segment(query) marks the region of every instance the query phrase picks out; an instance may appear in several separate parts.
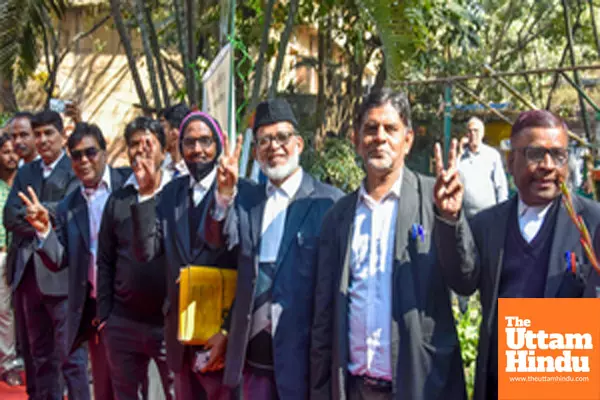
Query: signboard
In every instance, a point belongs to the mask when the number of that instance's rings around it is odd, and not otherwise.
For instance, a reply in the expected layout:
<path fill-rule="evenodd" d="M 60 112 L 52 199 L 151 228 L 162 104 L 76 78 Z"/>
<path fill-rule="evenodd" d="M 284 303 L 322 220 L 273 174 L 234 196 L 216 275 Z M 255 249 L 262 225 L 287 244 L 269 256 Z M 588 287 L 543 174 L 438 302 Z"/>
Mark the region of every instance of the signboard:
<path fill-rule="evenodd" d="M 228 135 L 230 147 L 235 147 L 235 142 L 236 125 L 235 120 L 235 103 L 234 88 L 232 82 L 232 59 L 233 53 L 231 44 L 227 44 L 220 51 L 202 78 L 203 84 L 203 111 L 208 113 L 218 121 L 222 128 Z"/>

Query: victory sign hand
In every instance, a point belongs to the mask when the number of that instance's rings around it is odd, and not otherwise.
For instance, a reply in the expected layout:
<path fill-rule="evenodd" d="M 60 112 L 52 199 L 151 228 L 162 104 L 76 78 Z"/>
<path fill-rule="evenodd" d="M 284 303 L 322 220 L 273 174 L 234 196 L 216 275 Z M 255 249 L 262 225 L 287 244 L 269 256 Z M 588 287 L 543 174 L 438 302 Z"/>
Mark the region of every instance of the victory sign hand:
<path fill-rule="evenodd" d="M 219 165 L 217 171 L 217 186 L 219 194 L 224 197 L 232 197 L 238 180 L 239 170 L 239 161 L 242 148 L 242 136 L 238 134 L 236 142 L 235 148 L 232 152 L 229 148 L 227 134 L 223 135 L 223 153 L 219 161 Z"/>
<path fill-rule="evenodd" d="M 23 192 L 19 192 L 18 195 L 23 202 L 26 208 L 26 214 L 25 218 L 37 232 L 43 233 L 48 232 L 50 228 L 49 212 L 40 202 L 34 190 L 28 186 L 27 189 L 29 195 L 29 199 Z"/>
<path fill-rule="evenodd" d="M 444 169 L 441 146 L 436 142 L 434 151 L 436 175 L 436 181 L 434 187 L 434 201 L 440 215 L 447 220 L 457 221 L 462 205 L 464 190 L 457 167 L 457 140 L 453 139 L 451 143 L 448 159 L 448 168 Z"/>

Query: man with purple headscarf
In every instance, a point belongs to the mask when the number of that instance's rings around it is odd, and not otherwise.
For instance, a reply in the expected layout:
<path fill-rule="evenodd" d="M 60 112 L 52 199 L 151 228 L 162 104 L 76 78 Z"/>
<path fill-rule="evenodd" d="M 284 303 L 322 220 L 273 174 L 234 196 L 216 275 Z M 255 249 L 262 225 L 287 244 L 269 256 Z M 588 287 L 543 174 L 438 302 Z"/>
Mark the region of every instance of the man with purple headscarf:
<path fill-rule="evenodd" d="M 205 242 L 205 221 L 212 204 L 216 201 L 215 212 L 225 212 L 226 202 L 218 197 L 216 191 L 217 161 L 226 146 L 226 140 L 218 122 L 208 114 L 201 112 L 192 112 L 183 119 L 180 128 L 180 150 L 190 175 L 175 179 L 164 188 L 160 197 L 138 202 L 131 206 L 134 230 L 133 239 L 137 261 L 145 262 L 164 257 L 167 270 L 167 296 L 163 309 L 165 320 L 165 335 L 168 364 L 175 374 L 175 391 L 177 400 L 200 399 L 228 399 L 232 393 L 222 385 L 221 359 L 202 367 L 195 363 L 198 354 L 209 354 L 213 346 L 218 346 L 223 342 L 217 339 L 223 334 L 218 333 L 204 346 L 189 346 L 181 344 L 177 337 L 178 326 L 179 294 L 178 280 L 181 268 L 192 265 L 235 267 L 236 263 L 235 256 L 224 247 L 215 249 Z"/>

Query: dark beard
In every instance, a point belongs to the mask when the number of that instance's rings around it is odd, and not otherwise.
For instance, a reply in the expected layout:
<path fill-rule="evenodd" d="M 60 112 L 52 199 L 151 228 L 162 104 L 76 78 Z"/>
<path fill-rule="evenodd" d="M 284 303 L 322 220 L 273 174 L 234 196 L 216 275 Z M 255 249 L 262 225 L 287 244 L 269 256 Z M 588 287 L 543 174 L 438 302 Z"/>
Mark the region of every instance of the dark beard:
<path fill-rule="evenodd" d="M 194 178 L 196 182 L 199 182 L 207 176 L 213 169 L 216 163 L 216 159 L 212 161 L 207 163 L 199 162 L 187 162 L 186 160 L 186 165 L 188 169 L 190 175 Z"/>

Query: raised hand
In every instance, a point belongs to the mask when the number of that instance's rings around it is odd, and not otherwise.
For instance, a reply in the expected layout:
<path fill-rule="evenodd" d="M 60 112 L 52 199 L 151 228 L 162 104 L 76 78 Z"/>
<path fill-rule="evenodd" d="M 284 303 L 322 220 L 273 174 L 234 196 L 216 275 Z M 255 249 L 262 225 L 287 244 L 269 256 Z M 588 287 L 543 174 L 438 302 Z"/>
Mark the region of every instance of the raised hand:
<path fill-rule="evenodd" d="M 153 142 L 150 137 L 144 137 L 143 142 L 144 150 L 142 155 L 137 155 L 133 163 L 132 168 L 138 182 L 140 195 L 149 195 L 153 193 L 160 183 L 160 174 L 157 173 L 157 167 L 152 156 L 155 154 L 156 146 Z"/>
<path fill-rule="evenodd" d="M 239 161 L 242 148 L 242 135 L 237 136 L 235 149 L 232 152 L 229 148 L 227 134 L 223 135 L 223 153 L 219 161 L 219 165 L 217 171 L 217 186 L 218 192 L 221 196 L 228 197 L 232 197 L 238 180 L 239 170 Z"/>
<path fill-rule="evenodd" d="M 28 186 L 27 189 L 29 197 L 22 192 L 18 193 L 26 208 L 26 214 L 25 218 L 31 225 L 34 229 L 40 233 L 47 233 L 50 229 L 50 220 L 48 211 L 40 202 L 34 190 Z"/>
<path fill-rule="evenodd" d="M 441 146 L 438 142 L 435 145 L 434 153 L 436 174 L 436 181 L 434 187 L 434 201 L 439 213 L 443 218 L 454 221 L 458 219 L 459 214 L 462 207 L 464 189 L 460 179 L 457 167 L 457 139 L 452 139 L 448 160 L 448 168 L 444 169 Z"/>

